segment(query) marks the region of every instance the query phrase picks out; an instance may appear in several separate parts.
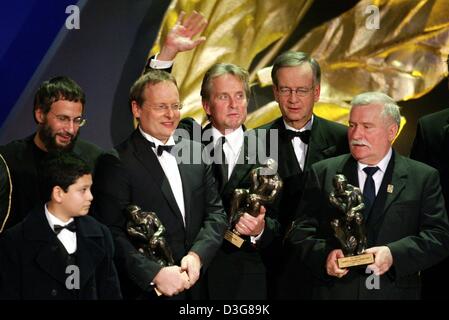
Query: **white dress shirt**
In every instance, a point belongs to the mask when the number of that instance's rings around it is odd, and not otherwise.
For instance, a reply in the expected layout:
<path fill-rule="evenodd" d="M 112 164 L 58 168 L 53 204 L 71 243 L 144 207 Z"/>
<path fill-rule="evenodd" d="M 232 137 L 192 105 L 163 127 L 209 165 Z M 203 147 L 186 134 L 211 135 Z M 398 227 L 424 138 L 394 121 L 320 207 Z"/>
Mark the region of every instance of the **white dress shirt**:
<path fill-rule="evenodd" d="M 224 145 L 223 148 L 228 164 L 228 181 L 231 176 L 233 170 L 237 162 L 241 151 L 243 146 L 244 139 L 244 135 L 243 128 L 240 126 L 238 129 L 224 136 L 227 141 Z M 212 126 L 212 134 L 215 148 L 215 145 L 223 135 L 222 133 Z M 256 243 L 262 236 L 264 229 L 260 234 L 256 236 L 250 236 L 251 243 Z"/>
<path fill-rule="evenodd" d="M 223 146 L 223 150 L 225 154 L 228 165 L 228 181 L 231 176 L 233 170 L 237 162 L 243 145 L 244 139 L 244 132 L 241 126 L 232 132 L 225 135 L 226 142 Z M 212 133 L 214 144 L 214 148 L 218 142 L 223 135 L 219 130 L 212 126 Z"/>
<path fill-rule="evenodd" d="M 76 233 L 64 228 L 56 235 L 60 241 L 64 246 L 66 250 L 70 255 L 76 252 L 77 246 L 77 240 Z M 54 225 L 58 225 L 63 226 L 67 225 L 75 219 L 71 218 L 68 222 L 64 222 L 51 213 L 48 209 L 46 203 L 44 207 L 45 209 L 45 214 L 48 222 L 52 230 L 54 230 Z"/>
<path fill-rule="evenodd" d="M 390 148 L 386 155 L 378 164 L 374 165 L 369 165 L 363 164 L 358 162 L 358 179 L 360 188 L 362 193 L 363 193 L 364 186 L 367 176 L 367 174 L 362 170 L 366 167 L 370 166 L 374 167 L 376 166 L 379 168 L 373 176 L 372 175 L 375 185 L 375 191 L 376 195 L 377 195 L 385 173 L 392 155 L 392 149 Z"/>
<path fill-rule="evenodd" d="M 293 146 L 297 161 L 300 166 L 301 170 L 305 171 L 304 170 L 304 167 L 308 148 L 308 144 L 306 144 L 298 137 L 294 137 L 291 141 L 291 142 Z M 313 114 L 312 117 L 306 124 L 303 128 L 299 129 L 299 130 L 295 128 L 290 126 L 283 120 L 285 126 L 287 130 L 293 130 L 291 131 L 301 132 L 307 130 L 311 130 L 313 122 Z"/>
<path fill-rule="evenodd" d="M 176 145 L 172 136 L 169 138 L 166 144 L 162 143 L 161 141 L 146 133 L 139 127 L 139 129 L 144 138 L 153 143 L 156 147 L 151 149 L 155 154 L 160 164 L 169 183 L 177 204 L 182 216 L 184 224 L 185 226 L 185 207 L 183 193 L 183 189 L 182 182 L 176 158 L 175 156 L 165 150 L 160 156 L 157 156 L 157 147 L 160 145 Z"/>

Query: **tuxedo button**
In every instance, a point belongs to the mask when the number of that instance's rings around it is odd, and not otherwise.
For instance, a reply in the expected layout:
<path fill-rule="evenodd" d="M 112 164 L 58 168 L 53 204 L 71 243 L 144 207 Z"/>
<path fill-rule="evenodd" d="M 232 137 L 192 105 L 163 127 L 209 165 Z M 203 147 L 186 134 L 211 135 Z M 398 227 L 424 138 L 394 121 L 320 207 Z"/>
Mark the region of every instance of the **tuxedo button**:
<path fill-rule="evenodd" d="M 51 292 L 51 296 L 53 296 L 53 297 L 57 295 L 58 293 L 56 289 L 52 289 Z"/>

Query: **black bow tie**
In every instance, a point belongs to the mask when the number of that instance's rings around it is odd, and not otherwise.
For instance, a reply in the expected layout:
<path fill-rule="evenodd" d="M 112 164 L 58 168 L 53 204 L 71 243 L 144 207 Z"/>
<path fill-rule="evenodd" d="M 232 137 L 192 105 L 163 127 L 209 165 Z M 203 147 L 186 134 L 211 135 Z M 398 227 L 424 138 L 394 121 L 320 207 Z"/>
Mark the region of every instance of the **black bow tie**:
<path fill-rule="evenodd" d="M 64 228 L 70 231 L 75 232 L 76 232 L 76 226 L 75 221 L 73 221 L 68 224 L 64 226 L 54 224 L 54 232 L 57 234 L 59 234 Z"/>
<path fill-rule="evenodd" d="M 289 139 L 293 139 L 295 137 L 299 137 L 302 141 L 303 143 L 307 144 L 309 143 L 311 131 L 310 130 L 298 131 L 288 130 L 287 128 L 287 137 L 288 135 Z"/>
<path fill-rule="evenodd" d="M 157 156 L 161 156 L 163 152 L 163 151 L 167 151 L 169 154 L 174 146 L 175 145 L 159 145 L 157 148 L 156 152 Z M 154 148 L 156 147 L 154 143 L 150 141 L 151 142 L 149 142 L 152 148 Z"/>

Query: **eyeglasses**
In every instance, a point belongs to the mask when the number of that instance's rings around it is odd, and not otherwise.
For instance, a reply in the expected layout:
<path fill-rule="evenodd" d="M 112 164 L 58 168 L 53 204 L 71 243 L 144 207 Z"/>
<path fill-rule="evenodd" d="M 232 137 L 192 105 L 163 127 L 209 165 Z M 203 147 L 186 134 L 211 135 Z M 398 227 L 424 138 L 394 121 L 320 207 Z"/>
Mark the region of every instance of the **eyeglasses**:
<path fill-rule="evenodd" d="M 146 105 L 149 107 L 157 111 L 158 112 L 165 112 L 169 110 L 170 109 L 173 111 L 178 111 L 182 109 L 183 108 L 183 104 L 181 103 L 176 103 L 170 105 L 164 104 L 152 105 L 154 106 Z M 144 104 L 143 106 L 145 106 Z"/>
<path fill-rule="evenodd" d="M 296 96 L 303 97 L 307 96 L 314 88 L 314 86 L 312 86 L 309 88 L 301 87 L 296 89 L 287 87 L 282 87 L 279 89 L 278 90 L 280 95 L 283 96 L 291 96 L 294 92 Z"/>
<path fill-rule="evenodd" d="M 70 125 L 70 124 L 73 120 L 73 125 L 76 127 L 81 127 L 85 125 L 87 121 L 87 120 L 81 117 L 71 118 L 69 116 L 63 115 L 58 115 L 51 111 L 47 112 L 50 113 L 54 115 L 57 121 L 65 126 Z"/>

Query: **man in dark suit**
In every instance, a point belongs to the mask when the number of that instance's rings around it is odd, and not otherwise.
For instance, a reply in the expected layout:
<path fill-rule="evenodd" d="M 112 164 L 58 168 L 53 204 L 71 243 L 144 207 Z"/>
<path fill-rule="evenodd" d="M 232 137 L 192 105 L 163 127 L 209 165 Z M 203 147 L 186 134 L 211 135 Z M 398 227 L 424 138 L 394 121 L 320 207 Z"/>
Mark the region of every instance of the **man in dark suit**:
<path fill-rule="evenodd" d="M 219 184 L 219 191 L 229 217 L 235 189 L 249 189 L 251 185 L 251 171 L 260 166 L 266 156 L 263 148 L 252 131 L 245 131 L 243 124 L 246 118 L 248 101 L 250 94 L 247 70 L 233 64 L 221 63 L 212 66 L 206 73 L 203 79 L 201 90 L 203 107 L 211 123 L 205 127 L 202 133 L 203 142 L 209 150 L 215 150 L 214 159 L 218 160 L 217 155 L 225 154 L 223 163 L 214 162 L 215 176 Z M 208 270 L 208 278 L 209 298 L 215 300 L 219 299 L 244 300 L 267 299 L 266 270 L 261 254 L 265 244 L 271 241 L 277 225 L 275 220 L 269 214 L 265 214 L 266 209 L 262 206 L 255 217 L 245 212 L 235 223 L 235 228 L 245 240 L 240 248 L 225 240 Z"/>
<path fill-rule="evenodd" d="M 283 179 L 284 185 L 279 208 L 279 221 L 284 228 L 288 228 L 296 209 L 298 201 L 301 197 L 303 182 L 303 172 L 307 171 L 313 163 L 348 152 L 346 133 L 347 128 L 342 125 L 319 117 L 313 114 L 314 104 L 319 101 L 321 72 L 318 62 L 304 52 L 285 52 L 275 59 L 272 70 L 273 91 L 275 99 L 278 103 L 282 116 L 270 123 L 257 129 L 278 130 L 278 138 L 277 142 L 279 163 L 279 173 Z M 270 150 L 270 140 L 267 138 L 267 150 Z"/>
<path fill-rule="evenodd" d="M 129 138 L 115 148 L 120 158 L 105 154 L 99 162 L 94 189 L 96 212 L 99 218 L 111 228 L 117 248 L 116 262 L 121 280 L 124 298 L 147 298 L 154 297 L 154 287 L 163 295 L 179 299 L 188 298 L 202 298 L 205 289 L 199 280 L 200 272 L 207 267 L 220 246 L 228 224 L 217 189 L 212 167 L 201 160 L 203 146 L 199 143 L 173 135 L 179 122 L 181 106 L 176 82 L 172 75 L 164 71 L 153 70 L 140 77 L 133 85 L 130 92 L 130 100 L 133 116 L 139 120 L 139 125 Z M 127 219 L 126 206 L 137 205 L 145 211 L 154 211 L 166 229 L 166 238 L 176 265 L 163 267 L 155 261 L 145 256 L 136 250 L 126 232 Z"/>
<path fill-rule="evenodd" d="M 51 300 L 74 300 L 121 299 L 121 294 L 117 273 L 113 262 L 114 248 L 112 237 L 107 227 L 87 215 L 92 199 L 90 188 L 92 184 L 91 168 L 82 159 L 73 154 L 66 153 L 47 159 L 42 174 L 43 187 L 40 188 L 49 201 L 33 211 L 20 223 L 4 232 L 1 237 L 0 244 L 0 299 Z"/>
<path fill-rule="evenodd" d="M 410 155 L 411 158 L 427 164 L 433 167 L 439 171 L 441 179 L 441 183 L 447 211 L 449 203 L 449 108 L 423 117 L 418 122 L 416 135 Z M 449 267 L 449 258 L 445 260 L 433 267 L 423 272 L 423 299 L 438 299 L 449 298 L 449 293 L 446 288 L 446 283 L 449 283 L 449 276 L 447 271 Z"/>
<path fill-rule="evenodd" d="M 258 148 L 257 136 L 252 132 L 246 132 L 243 124 L 246 119 L 248 100 L 250 93 L 247 71 L 235 64 L 214 64 L 204 75 L 201 91 L 202 103 L 210 122 L 203 130 L 193 119 L 187 119 L 177 128 L 187 130 L 187 134 L 194 140 L 203 143 L 209 151 L 213 150 L 220 154 L 224 153 L 227 163 L 217 163 L 217 153 L 211 159 L 224 206 L 229 215 L 234 189 L 248 189 L 251 185 L 250 172 L 261 164 L 258 154 L 265 158 L 264 147 Z M 267 299 L 266 270 L 260 252 L 265 245 L 270 242 L 278 225 L 270 214 L 265 217 L 265 209 L 263 206 L 257 218 L 245 213 L 236 223 L 235 228 L 246 240 L 240 249 L 225 240 L 208 270 L 208 291 L 210 299 L 231 299 L 235 300 L 250 299 Z M 204 41 L 204 36 L 194 41 L 193 36 L 203 30 L 207 22 L 202 15 L 194 12 L 182 22 L 183 14 L 168 34 L 158 56 L 149 58 L 145 72 L 154 69 L 163 69 L 170 71 L 174 59 L 179 52 L 190 50 Z"/>
<path fill-rule="evenodd" d="M 292 254 L 314 274 L 313 297 L 317 299 L 418 299 L 420 295 L 420 271 L 434 265 L 449 254 L 449 226 L 438 174 L 436 170 L 428 166 L 401 156 L 392 150 L 391 144 L 396 136 L 400 123 L 399 108 L 391 98 L 384 94 L 376 92 L 359 94 L 353 100 L 350 115 L 348 134 L 351 153 L 322 161 L 313 165 L 307 179 L 304 195 L 298 210 L 298 217 L 288 235 L 288 244 Z M 343 257 L 343 253 L 333 233 L 331 221 L 341 214 L 329 203 L 329 195 L 333 189 L 332 182 L 336 174 L 344 174 L 350 184 L 361 188 L 365 208 L 363 212 L 366 224 L 368 248 L 365 252 L 374 254 L 374 261 L 365 271 L 365 267 L 339 268 L 336 260 Z"/>
<path fill-rule="evenodd" d="M 85 95 L 81 87 L 71 79 L 64 77 L 56 77 L 42 83 L 35 96 L 34 103 L 34 117 L 37 124 L 36 133 L 24 139 L 13 141 L 6 145 L 0 147 L 0 153 L 4 158 L 9 168 L 12 184 L 12 201 L 9 215 L 5 224 L 5 229 L 18 223 L 36 206 L 40 207 L 45 201 L 42 197 L 37 177 L 41 161 L 46 157 L 49 152 L 61 150 L 66 151 L 71 151 L 81 156 L 93 169 L 98 157 L 102 152 L 100 148 L 78 138 L 80 128 L 87 122 L 83 117 L 85 101 Z"/>
<path fill-rule="evenodd" d="M 285 52 L 277 57 L 274 62 L 272 71 L 273 89 L 274 96 L 279 105 L 282 116 L 272 122 L 257 129 L 258 133 L 266 132 L 266 151 L 272 150 L 273 143 L 277 145 L 279 166 L 278 171 L 283 181 L 283 188 L 276 207 L 278 220 L 280 225 L 280 235 L 284 234 L 290 225 L 302 194 L 304 182 L 304 172 L 308 170 L 314 162 L 349 152 L 346 134 L 346 127 L 340 124 L 323 119 L 313 114 L 314 104 L 319 100 L 321 71 L 317 61 L 305 53 L 301 52 Z M 307 282 L 310 278 L 306 271 L 291 270 L 287 269 L 290 264 L 281 254 L 281 236 L 272 243 L 272 248 L 266 252 L 271 252 L 266 258 L 270 266 L 270 287 L 271 297 L 283 299 L 310 298 Z M 291 286 L 293 277 L 303 284 L 299 288 Z M 277 139 L 271 142 L 269 134 L 277 130 Z"/>

